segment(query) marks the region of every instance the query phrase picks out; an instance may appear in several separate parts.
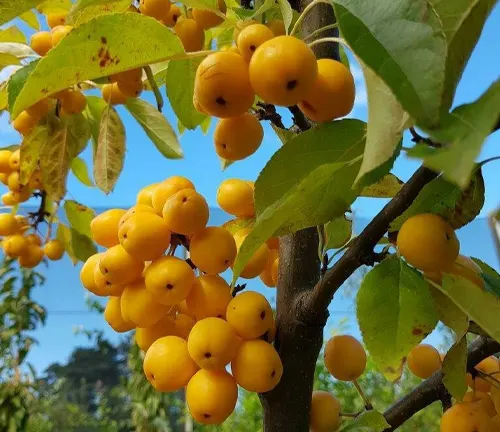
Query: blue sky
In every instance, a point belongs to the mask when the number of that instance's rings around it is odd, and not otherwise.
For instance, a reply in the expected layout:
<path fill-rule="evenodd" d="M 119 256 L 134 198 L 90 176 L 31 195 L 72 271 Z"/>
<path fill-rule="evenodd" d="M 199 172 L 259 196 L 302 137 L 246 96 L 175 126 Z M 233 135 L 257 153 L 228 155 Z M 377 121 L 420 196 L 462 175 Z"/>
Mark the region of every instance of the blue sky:
<path fill-rule="evenodd" d="M 205 136 L 199 131 L 187 131 L 180 138 L 185 154 L 185 159 L 171 161 L 163 158 L 136 123 L 123 109 L 119 108 L 127 130 L 127 152 L 124 170 L 114 192 L 107 196 L 98 190 L 85 187 L 71 176 L 68 185 L 68 197 L 100 210 L 110 207 L 127 207 L 134 204 L 136 192 L 143 186 L 160 181 L 172 175 L 183 175 L 191 179 L 210 204 L 214 207 L 217 187 L 222 180 L 232 177 L 254 180 L 271 156 L 281 145 L 269 126 L 265 125 L 265 139 L 258 152 L 245 160 L 234 164 L 222 173 L 212 142 L 213 122 L 210 132 Z M 73 329 L 77 326 L 102 329 L 114 340 L 118 338 L 107 328 L 102 317 L 87 312 L 84 300 L 85 294 L 78 280 L 79 267 L 73 267 L 67 258 L 59 262 L 51 264 L 48 270 L 43 269 L 47 276 L 47 283 L 36 292 L 36 299 L 50 310 L 46 327 L 34 333 L 41 344 L 34 349 L 29 358 L 40 372 L 53 361 L 64 361 L 74 346 L 88 344 L 86 337 L 73 335 Z M 497 6 L 487 23 L 480 41 L 465 72 L 457 93 L 456 105 L 472 101 L 481 95 L 500 74 L 500 58 L 492 52 L 498 44 L 498 28 L 500 24 L 500 6 Z M 498 268 L 498 263 L 484 218 L 459 231 L 463 253 L 481 258 Z M 343 317 L 347 319 L 347 329 L 357 335 L 358 331 L 355 322 L 353 300 L 345 291 L 336 297 L 331 307 L 332 315 L 329 325 L 336 328 Z M 484 166 L 483 173 L 487 187 L 486 201 L 482 214 L 486 214 L 500 204 L 499 176 L 500 162 L 494 162 Z M 354 208 L 358 229 L 385 204 L 385 200 L 361 199 L 355 203 Z M 355 107 L 351 116 L 366 120 L 366 96 L 360 68 L 353 64 L 352 69 L 356 80 L 357 94 Z M 20 138 L 9 126 L 7 117 L 0 116 L 0 147 L 20 142 Z M 401 157 L 394 166 L 394 173 L 405 181 L 418 166 L 418 162 Z M 489 138 L 479 160 L 500 154 L 500 132 Z M 211 224 L 221 223 L 225 216 L 221 213 L 213 212 Z M 164 111 L 172 125 L 176 126 L 176 119 L 168 106 Z M 273 290 L 265 289 L 253 281 L 250 288 L 262 290 L 273 297 Z M 90 148 L 82 154 L 90 165 Z M 152 95 L 147 93 L 146 98 L 153 102 Z M 284 119 L 289 120 L 289 116 L 283 111 Z M 438 341 L 439 337 L 434 335 L 431 340 Z"/>

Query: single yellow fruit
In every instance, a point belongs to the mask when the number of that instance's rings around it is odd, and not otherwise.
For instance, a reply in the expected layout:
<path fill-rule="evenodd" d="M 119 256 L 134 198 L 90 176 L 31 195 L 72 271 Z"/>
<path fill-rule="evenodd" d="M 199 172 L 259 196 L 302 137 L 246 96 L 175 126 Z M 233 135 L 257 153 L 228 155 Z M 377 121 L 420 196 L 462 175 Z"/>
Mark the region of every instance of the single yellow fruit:
<path fill-rule="evenodd" d="M 153 296 L 156 302 L 166 305 L 174 305 L 186 299 L 190 292 L 193 286 L 195 278 L 194 272 L 189 265 L 183 260 L 173 256 L 164 256 L 153 262 L 145 271 L 145 281 L 146 287 Z"/>
<path fill-rule="evenodd" d="M 195 324 L 195 320 L 191 317 L 185 314 L 178 313 L 175 318 L 175 334 L 183 339 L 187 340 L 192 329 Z"/>
<path fill-rule="evenodd" d="M 437 271 L 441 271 L 448 267 L 457 259 L 460 245 L 455 233 L 451 226 L 438 215 L 426 213 L 428 214 L 421 214 L 411 217 L 404 222 L 397 236 L 397 246 L 400 252 L 409 264 L 421 270 L 428 272 Z"/>
<path fill-rule="evenodd" d="M 151 191 L 151 201 L 152 205 L 157 213 L 161 216 L 166 201 L 176 193 L 182 190 L 186 189 L 190 189 L 195 190 L 195 186 L 191 181 L 184 177 L 180 176 L 173 176 L 158 184 Z M 145 192 L 146 188 L 139 192 L 145 194 L 150 192 Z"/>
<path fill-rule="evenodd" d="M 479 401 L 482 408 L 490 417 L 494 417 L 497 413 L 491 396 L 487 393 L 480 392 L 478 391 L 474 392 L 470 391 L 464 395 L 463 402 L 474 402 Z"/>
<path fill-rule="evenodd" d="M 238 395 L 238 391 L 236 382 L 232 376 L 224 370 L 211 371 L 205 370 L 200 370 L 190 380 L 186 388 L 186 400 L 190 413 L 197 422 L 204 424 L 219 424 L 225 421 L 235 409 Z"/>
<path fill-rule="evenodd" d="M 500 414 L 498 414 L 492 418 L 490 426 L 492 431 L 499 431 L 500 429 Z"/>
<path fill-rule="evenodd" d="M 246 264 L 241 272 L 240 277 L 247 279 L 251 279 L 257 277 L 265 269 L 268 259 L 269 254 L 269 250 L 266 244 L 262 244 Z M 237 248 L 239 250 L 250 230 L 245 229 L 241 229 L 234 234 L 235 239 Z"/>
<path fill-rule="evenodd" d="M 13 171 L 8 175 L 7 185 L 10 190 L 14 192 L 19 192 L 22 190 L 23 186 L 20 182 L 20 172 L 18 171 Z"/>
<path fill-rule="evenodd" d="M 267 286 L 271 288 L 276 286 L 276 282 L 277 278 L 273 276 L 273 267 L 274 263 L 278 260 L 279 254 L 277 249 L 270 249 L 268 260 L 265 267 L 263 271 L 259 276 L 263 283 Z"/>
<path fill-rule="evenodd" d="M 232 360 L 236 353 L 236 349 L 238 344 L 236 334 L 231 325 L 222 319 L 211 317 L 198 321 L 191 330 L 188 340 L 188 348 L 191 358 L 202 368 L 208 370 L 224 369 L 227 364 Z"/>
<path fill-rule="evenodd" d="M 354 106 L 355 94 L 355 86 L 354 79 L 349 69 L 340 62 L 332 59 L 321 59 L 317 61 L 318 67 L 318 75 L 312 87 L 304 99 L 299 102 L 298 106 L 303 113 L 313 121 L 318 123 L 331 121 L 338 118 L 343 117 L 350 113 Z"/>
<path fill-rule="evenodd" d="M 5 254 L 11 258 L 16 258 L 24 254 L 25 251 L 29 244 L 28 240 L 23 235 L 19 234 L 15 234 L 4 239 L 3 244 L 3 249 Z"/>
<path fill-rule="evenodd" d="M 15 234 L 19 228 L 19 224 L 14 214 L 8 213 L 0 213 L 0 236 L 9 236 Z"/>
<path fill-rule="evenodd" d="M 331 393 L 324 391 L 313 391 L 311 401 L 310 424 L 310 432 L 332 432 L 338 429 L 340 422 L 340 414 L 341 406 L 337 398 Z"/>
<path fill-rule="evenodd" d="M 111 105 L 119 105 L 123 104 L 127 101 L 128 97 L 122 92 L 118 86 L 118 83 L 113 83 L 111 84 L 104 84 L 101 89 L 102 95 L 103 100 Z"/>
<path fill-rule="evenodd" d="M 236 43 L 240 53 L 247 62 L 249 62 L 257 48 L 265 42 L 273 38 L 275 34 L 268 27 L 263 24 L 253 24 L 242 29 L 239 35 Z"/>
<path fill-rule="evenodd" d="M 162 214 L 167 226 L 169 230 L 175 233 L 191 236 L 203 230 L 207 225 L 209 217 L 209 208 L 205 199 L 202 195 L 191 189 L 183 189 L 171 196 L 165 203 Z"/>
<path fill-rule="evenodd" d="M 163 20 L 170 9 L 171 5 L 170 0 L 140 0 L 139 8 L 142 14 L 155 18 L 158 20 Z"/>
<path fill-rule="evenodd" d="M 190 358 L 186 341 L 180 337 L 174 336 L 166 336 L 156 340 L 148 349 L 145 356 L 143 366 L 144 372 L 148 380 L 156 390 L 163 392 L 172 392 L 177 391 L 186 386 L 198 369 L 195 362 Z"/>
<path fill-rule="evenodd" d="M 9 174 L 12 170 L 9 163 L 10 158 L 12 154 L 13 153 L 9 150 L 0 150 L 0 173 L 5 174 Z"/>
<path fill-rule="evenodd" d="M 36 127 L 40 119 L 37 117 L 32 116 L 26 111 L 22 111 L 15 119 L 12 124 L 15 130 L 21 134 L 21 135 L 26 136 L 30 134 L 32 130 Z"/>
<path fill-rule="evenodd" d="M 237 252 L 235 240 L 229 231 L 221 227 L 206 227 L 193 236 L 190 243 L 190 257 L 193 263 L 203 272 L 209 274 L 218 274 L 223 272 L 231 266 L 234 261 Z"/>
<path fill-rule="evenodd" d="M 110 78 L 111 82 L 126 83 L 142 82 L 142 68 L 135 68 L 137 69 L 132 69 L 111 75 Z"/>
<path fill-rule="evenodd" d="M 242 21 L 238 21 L 235 25 L 235 27 L 233 31 L 233 40 L 236 42 L 242 30 L 250 25 L 259 24 L 259 21 L 254 20 L 252 19 L 253 20 Z"/>
<path fill-rule="evenodd" d="M 177 20 L 173 30 L 179 38 L 186 52 L 190 52 L 201 51 L 203 48 L 205 40 L 205 34 L 203 29 L 194 19 L 185 18 Z"/>
<path fill-rule="evenodd" d="M 366 367 L 366 353 L 363 347 L 357 339 L 349 335 L 337 335 L 328 340 L 326 344 L 324 353 L 325 365 L 334 378 L 343 381 L 353 381 L 359 378 L 363 373 Z"/>
<path fill-rule="evenodd" d="M 49 241 L 45 244 L 43 248 L 45 255 L 49 259 L 53 261 L 59 260 L 62 259 L 63 255 L 64 255 L 65 249 L 64 245 L 59 240 L 55 239 Z"/>
<path fill-rule="evenodd" d="M 15 195 L 19 195 L 17 193 L 10 191 L 2 195 L 2 203 L 6 206 L 14 206 L 14 205 L 19 203 L 18 197 Z"/>
<path fill-rule="evenodd" d="M 217 124 L 214 133 L 214 141 L 216 153 L 223 158 L 231 161 L 242 160 L 255 153 L 262 143 L 264 132 L 262 126 L 255 116 L 249 113 L 245 113 L 234 117 L 221 119 Z"/>
<path fill-rule="evenodd" d="M 272 20 L 266 23 L 267 27 L 273 32 L 274 36 L 281 36 L 286 35 L 286 31 L 284 23 L 282 20 Z"/>
<path fill-rule="evenodd" d="M 182 14 L 181 10 L 177 5 L 173 4 L 172 4 L 169 11 L 163 19 L 164 24 L 169 27 L 174 27 L 177 22 L 177 21 Z"/>
<path fill-rule="evenodd" d="M 29 243 L 32 244 L 39 246 L 43 245 L 42 244 L 42 240 L 40 236 L 34 233 L 27 235 L 26 237 Z"/>
<path fill-rule="evenodd" d="M 119 222 L 118 226 L 121 228 L 122 225 L 134 215 L 137 213 L 149 213 L 156 214 L 155 210 L 151 206 L 142 204 L 137 204 L 126 211 L 126 212 L 122 217 Z"/>
<path fill-rule="evenodd" d="M 139 97 L 144 89 L 144 85 L 143 85 L 142 81 L 138 81 L 128 82 L 119 81 L 118 80 L 117 85 L 119 89 L 126 97 L 131 98 L 135 98 Z"/>
<path fill-rule="evenodd" d="M 183 314 L 188 316 L 194 320 L 195 320 L 195 315 L 189 309 L 187 305 L 186 300 L 183 301 L 177 304 L 177 310 L 179 314 Z M 195 283 L 196 285 L 197 281 L 197 279 Z"/>
<path fill-rule="evenodd" d="M 20 151 L 19 149 L 15 149 L 17 150 L 13 151 L 9 159 L 9 165 L 12 171 L 13 170 L 19 170 L 20 168 Z"/>
<path fill-rule="evenodd" d="M 88 258 L 86 262 L 83 265 L 80 271 L 80 280 L 83 286 L 90 292 L 95 293 L 98 289 L 95 280 L 94 274 L 99 262 L 102 253 L 97 253 Z"/>
<path fill-rule="evenodd" d="M 172 317 L 168 316 L 165 316 L 153 325 L 149 327 L 143 328 L 137 328 L 135 334 L 135 340 L 137 344 L 142 351 L 146 352 L 149 348 L 156 340 L 161 338 L 167 336 L 177 335 L 176 329 Z"/>
<path fill-rule="evenodd" d="M 481 403 L 476 402 L 462 402 L 454 405 L 444 413 L 441 419 L 440 432 L 494 432 L 491 428 L 491 419 L 482 409 Z"/>
<path fill-rule="evenodd" d="M 199 320 L 210 317 L 216 317 L 225 319 L 227 307 L 232 298 L 230 287 L 221 276 L 214 275 L 204 275 L 195 279 L 190 293 L 186 300 L 186 302 L 189 312 L 193 314 L 196 320 Z"/>
<path fill-rule="evenodd" d="M 139 212 L 129 218 L 120 228 L 118 234 L 120 243 L 127 252 L 129 254 L 137 260 L 150 261 L 157 259 L 166 251 L 170 244 L 171 236 L 166 223 L 161 217 L 156 214 L 145 212 Z"/>
<path fill-rule="evenodd" d="M 240 343 L 236 355 L 231 363 L 231 369 L 234 377 L 237 383 L 246 390 L 259 393 L 263 393 L 272 390 L 279 382 L 283 372 L 283 368 L 280 357 L 272 345 L 262 340 L 245 340 Z"/>
<path fill-rule="evenodd" d="M 480 267 L 471 259 L 463 255 L 459 255 L 455 262 L 442 271 L 434 272 L 428 272 L 424 273 L 424 276 L 439 284 L 442 284 L 443 274 L 446 273 L 461 276 L 469 280 L 480 288 L 484 290 L 484 281 L 480 275 L 482 271 Z"/>
<path fill-rule="evenodd" d="M 83 93 L 79 91 L 69 91 L 60 99 L 61 103 L 61 107 L 63 111 L 67 114 L 72 115 L 81 113 L 85 108 L 87 104 L 87 100 Z"/>
<path fill-rule="evenodd" d="M 65 13 L 51 13 L 53 14 L 48 14 L 46 18 L 47 19 L 47 23 L 48 25 L 51 29 L 56 27 L 59 26 L 65 25 L 66 21 L 66 18 L 67 14 Z"/>
<path fill-rule="evenodd" d="M 486 375 L 490 376 L 494 379 L 500 379 L 500 368 L 498 359 L 494 356 L 490 356 L 479 363 L 474 368 Z M 484 377 L 484 378 L 479 375 L 473 380 L 472 375 L 468 373 L 467 376 L 467 382 L 469 387 L 476 390 L 481 392 L 488 393 L 491 389 L 491 383 L 494 382 L 491 378 Z"/>
<path fill-rule="evenodd" d="M 252 56 L 249 66 L 249 75 L 251 84 L 256 94 L 266 102 L 282 106 L 290 106 L 295 105 L 306 98 L 313 86 L 318 74 L 318 67 L 315 55 L 306 43 L 292 36 L 278 36 L 261 44 Z"/>
<path fill-rule="evenodd" d="M 217 193 L 217 202 L 221 209 L 234 216 L 243 218 L 255 216 L 255 206 L 253 182 L 249 182 L 238 179 L 227 179 L 220 184 Z"/>
<path fill-rule="evenodd" d="M 141 189 L 137 195 L 136 201 L 136 205 L 144 205 L 148 206 L 153 207 L 152 201 L 152 197 L 153 193 L 158 185 L 159 184 L 155 183 L 147 186 Z"/>
<path fill-rule="evenodd" d="M 407 361 L 408 367 L 413 374 L 422 379 L 426 379 L 441 368 L 441 357 L 437 349 L 430 345 L 426 344 L 419 344 L 411 350 L 407 357 Z"/>
<path fill-rule="evenodd" d="M 111 282 L 107 280 L 102 272 L 99 267 L 99 261 L 94 269 L 95 291 L 92 291 L 95 295 L 100 296 L 120 296 L 127 285 L 114 282 Z"/>
<path fill-rule="evenodd" d="M 140 280 L 126 286 L 121 296 L 121 308 L 124 319 L 133 323 L 138 327 L 143 328 L 150 327 L 157 323 L 161 319 L 167 315 L 168 307 L 157 302 L 149 290 L 146 289 L 144 280 Z"/>
<path fill-rule="evenodd" d="M 113 296 L 109 298 L 109 299 L 106 305 L 104 313 L 104 317 L 113 330 L 119 333 L 126 332 L 131 330 L 135 328 L 134 324 L 125 320 L 122 315 L 121 308 L 121 301 L 120 297 Z"/>
<path fill-rule="evenodd" d="M 195 80 L 195 92 L 196 98 L 202 109 L 209 115 L 224 118 L 239 116 L 245 113 L 252 105 L 254 101 L 255 95 L 249 79 L 248 65 L 245 61 L 242 56 L 229 51 L 212 53 L 204 59 L 197 68 Z"/>
<path fill-rule="evenodd" d="M 44 256 L 43 250 L 40 246 L 33 244 L 29 244 L 24 251 L 23 254 L 19 256 L 18 261 L 20 266 L 26 268 L 32 268 L 38 265 L 42 260 Z"/>
<path fill-rule="evenodd" d="M 68 25 L 64 25 L 62 26 L 58 26 L 52 29 L 51 34 L 52 32 L 52 47 L 54 47 L 59 44 L 60 41 L 72 30 L 73 26 Z"/>
<path fill-rule="evenodd" d="M 32 117 L 40 119 L 46 116 L 50 110 L 50 109 L 52 105 L 48 98 L 44 98 L 33 105 L 26 109 L 26 112 Z"/>
<path fill-rule="evenodd" d="M 118 232 L 119 228 L 119 222 L 126 212 L 124 209 L 110 209 L 100 214 L 93 219 L 90 225 L 92 237 L 95 242 L 101 246 L 108 248 L 119 244 Z"/>
<path fill-rule="evenodd" d="M 238 336 L 244 339 L 255 339 L 260 337 L 268 331 L 274 318 L 271 306 L 266 298 L 260 293 L 253 291 L 243 291 L 232 299 L 227 308 L 226 317 L 227 321 L 235 330 Z"/>
<path fill-rule="evenodd" d="M 203 29 L 207 29 L 218 26 L 220 24 L 224 21 L 224 18 L 211 11 L 206 10 L 202 9 L 193 8 L 192 11 L 193 17 L 196 21 Z M 227 8 L 224 0 L 217 0 L 217 9 L 225 15 Z"/>
<path fill-rule="evenodd" d="M 41 31 L 36 33 L 31 36 L 30 45 L 33 50 L 42 57 L 46 55 L 48 51 L 53 47 L 52 38 L 52 34 L 47 31 Z"/>
<path fill-rule="evenodd" d="M 133 257 L 119 244 L 108 249 L 102 256 L 99 262 L 99 268 L 107 280 L 112 283 L 127 284 L 136 281 L 141 275 L 144 269 L 144 262 Z"/>

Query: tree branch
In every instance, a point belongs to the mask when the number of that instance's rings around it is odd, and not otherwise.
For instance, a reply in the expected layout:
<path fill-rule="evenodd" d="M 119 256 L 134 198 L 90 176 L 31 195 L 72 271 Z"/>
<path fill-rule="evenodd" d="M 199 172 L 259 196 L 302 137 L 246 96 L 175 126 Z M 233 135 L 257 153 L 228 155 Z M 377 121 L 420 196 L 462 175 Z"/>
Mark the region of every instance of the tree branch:
<path fill-rule="evenodd" d="M 286 128 L 282 121 L 281 115 L 278 114 L 274 105 L 267 103 L 261 102 L 257 102 L 258 109 L 255 114 L 255 117 L 260 121 L 265 120 L 269 121 L 277 127 L 282 129 L 286 129 Z"/>
<path fill-rule="evenodd" d="M 385 411 L 384 415 L 387 422 L 392 426 L 384 432 L 393 431 L 418 412 L 432 403 L 441 399 L 443 394 L 448 392 L 443 383 L 443 373 L 439 371 L 423 382 L 410 393 L 397 402 Z M 483 337 L 479 337 L 471 343 L 468 349 L 467 369 L 469 372 L 482 360 L 493 354 L 500 352 L 500 344 L 492 339 Z"/>
<path fill-rule="evenodd" d="M 324 276 L 316 285 L 312 291 L 302 294 L 306 297 L 302 299 L 304 306 L 310 311 L 326 310 L 330 303 L 335 293 L 340 287 L 361 265 L 368 264 L 365 258 L 371 256 L 376 245 L 387 231 L 391 222 L 408 208 L 418 195 L 423 187 L 439 175 L 426 167 L 420 167 L 413 175 L 394 198 L 383 208 L 353 242 L 351 246 L 346 252 Z"/>
<path fill-rule="evenodd" d="M 314 124 L 314 123 L 309 120 L 296 105 L 295 105 L 288 108 L 290 112 L 291 112 L 293 117 L 292 118 L 293 122 L 301 131 L 305 131 L 311 128 Z"/>

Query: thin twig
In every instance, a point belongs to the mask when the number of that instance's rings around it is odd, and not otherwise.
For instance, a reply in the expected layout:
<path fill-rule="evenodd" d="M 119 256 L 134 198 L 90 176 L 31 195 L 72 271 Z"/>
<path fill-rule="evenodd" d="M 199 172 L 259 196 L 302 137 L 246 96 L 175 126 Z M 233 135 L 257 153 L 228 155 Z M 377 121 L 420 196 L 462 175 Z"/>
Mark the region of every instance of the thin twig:
<path fill-rule="evenodd" d="M 156 101 L 157 103 L 158 111 L 162 113 L 163 106 L 164 104 L 163 97 L 158 87 L 151 68 L 150 66 L 146 66 L 144 68 L 149 83 L 155 96 Z"/>
<path fill-rule="evenodd" d="M 373 410 L 373 406 L 364 392 L 359 384 L 360 383 L 356 380 L 354 380 L 353 383 L 362 399 L 363 399 L 365 408 L 367 410 Z"/>
<path fill-rule="evenodd" d="M 293 117 L 292 118 L 294 123 L 302 132 L 307 130 L 311 128 L 311 127 L 315 124 L 309 120 L 302 112 L 298 107 L 299 106 L 292 106 L 288 108 L 290 112 L 291 112 Z"/>
<path fill-rule="evenodd" d="M 429 146 L 435 148 L 439 148 L 443 146 L 441 144 L 436 142 L 431 139 L 430 138 L 421 136 L 415 129 L 415 128 L 410 126 L 409 131 L 412 136 L 412 142 L 417 143 L 424 143 Z"/>
<path fill-rule="evenodd" d="M 274 105 L 262 102 L 258 102 L 257 105 L 258 108 L 254 115 L 259 121 L 266 120 L 270 121 L 273 124 L 279 128 L 286 129 L 286 128 L 282 121 L 281 115 L 278 114 Z"/>
<path fill-rule="evenodd" d="M 300 26 L 304 19 L 307 15 L 312 9 L 312 8 L 321 3 L 324 3 L 329 5 L 332 6 L 331 2 L 327 0 L 313 0 L 303 11 L 299 17 L 294 25 L 290 33 L 291 37 L 292 36 L 300 29 Z"/>

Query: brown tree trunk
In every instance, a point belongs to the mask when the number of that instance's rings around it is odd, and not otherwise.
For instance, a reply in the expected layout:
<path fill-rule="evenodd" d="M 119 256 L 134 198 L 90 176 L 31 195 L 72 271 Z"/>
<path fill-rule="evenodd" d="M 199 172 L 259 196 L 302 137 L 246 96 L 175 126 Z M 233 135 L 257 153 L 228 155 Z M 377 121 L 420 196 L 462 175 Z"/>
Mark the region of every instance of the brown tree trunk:
<path fill-rule="evenodd" d="M 273 391 L 260 395 L 264 413 L 264 432 L 308 432 L 310 405 L 316 362 L 323 343 L 323 330 L 329 314 L 326 310 L 316 311 L 307 310 L 300 301 L 301 295 L 315 286 L 320 276 L 320 260 L 318 254 L 318 236 L 316 228 L 310 228 L 282 238 L 280 242 L 280 271 L 277 292 L 277 333 L 275 345 L 283 362 L 284 372 L 281 381 Z M 302 34 L 309 34 L 319 28 L 336 22 L 331 5 L 318 4 L 309 13 L 302 26 Z M 320 44 L 314 47 L 317 58 L 338 58 L 338 50 L 334 44 Z M 300 0 L 296 5 L 291 2 L 293 7 L 302 11 L 311 0 Z M 338 35 L 335 30 L 326 30 L 315 38 Z"/>

